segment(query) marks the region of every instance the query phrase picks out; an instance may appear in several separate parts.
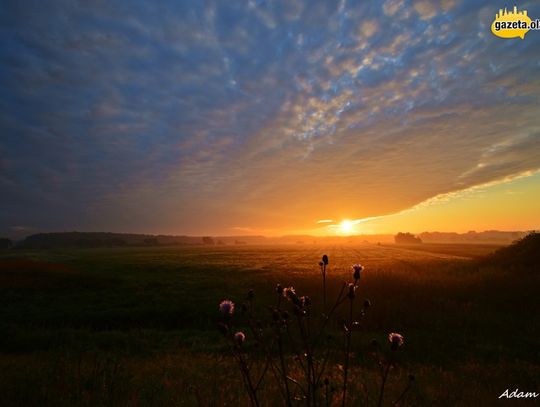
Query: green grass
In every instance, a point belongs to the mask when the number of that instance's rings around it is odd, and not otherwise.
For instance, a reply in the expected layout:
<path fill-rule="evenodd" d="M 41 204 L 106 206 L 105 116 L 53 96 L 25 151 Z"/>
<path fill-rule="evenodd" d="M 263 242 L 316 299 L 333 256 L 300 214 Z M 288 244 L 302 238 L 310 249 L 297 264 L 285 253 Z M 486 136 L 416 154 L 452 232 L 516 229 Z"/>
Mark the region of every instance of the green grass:
<path fill-rule="evenodd" d="M 423 248 L 372 245 L 323 247 L 319 245 L 215 247 L 132 248 L 3 252 L 0 260 L 0 405 L 48 406 L 93 405 L 247 405 L 240 378 L 215 327 L 219 319 L 217 306 L 224 297 L 240 303 L 248 289 L 254 288 L 260 309 L 274 301 L 274 284 L 292 285 L 319 303 L 321 280 L 317 263 L 324 252 L 330 257 L 329 286 L 334 291 L 349 275 L 350 265 L 359 262 L 366 266 L 357 295 L 370 299 L 372 304 L 361 331 L 354 338 L 353 372 L 356 402 L 372 402 L 377 386 L 374 363 L 369 357 L 369 343 L 372 337 L 383 343 L 388 332 L 395 331 L 406 336 L 399 368 L 390 384 L 389 395 L 399 394 L 404 377 L 411 371 L 418 378 L 406 402 L 412 405 L 496 405 L 498 396 L 508 388 L 540 392 L 540 322 L 539 278 L 516 276 L 505 269 L 479 267 L 475 259 L 495 247 L 454 245 L 427 245 Z M 277 391 L 269 386 L 263 391 L 268 406 L 275 402 Z"/>

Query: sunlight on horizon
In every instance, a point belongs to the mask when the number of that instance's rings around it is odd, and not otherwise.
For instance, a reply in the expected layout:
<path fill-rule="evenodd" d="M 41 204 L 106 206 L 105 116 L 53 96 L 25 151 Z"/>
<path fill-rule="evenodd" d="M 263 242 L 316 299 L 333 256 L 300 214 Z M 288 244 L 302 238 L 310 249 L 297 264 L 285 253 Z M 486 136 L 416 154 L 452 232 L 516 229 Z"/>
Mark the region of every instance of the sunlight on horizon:
<path fill-rule="evenodd" d="M 530 174 L 526 174 L 510 179 L 453 193 L 445 194 L 428 200 L 397 213 L 358 219 L 345 219 L 340 222 L 332 223 L 325 221 L 326 226 L 304 232 L 321 236 L 328 235 L 342 235 L 346 236 L 358 234 L 394 234 L 400 231 L 407 231 L 418 233 L 426 231 L 455 232 L 461 233 L 473 230 L 479 231 L 492 230 L 524 231 L 533 230 L 540 225 L 540 170 Z M 362 224 L 361 230 L 357 227 Z"/>

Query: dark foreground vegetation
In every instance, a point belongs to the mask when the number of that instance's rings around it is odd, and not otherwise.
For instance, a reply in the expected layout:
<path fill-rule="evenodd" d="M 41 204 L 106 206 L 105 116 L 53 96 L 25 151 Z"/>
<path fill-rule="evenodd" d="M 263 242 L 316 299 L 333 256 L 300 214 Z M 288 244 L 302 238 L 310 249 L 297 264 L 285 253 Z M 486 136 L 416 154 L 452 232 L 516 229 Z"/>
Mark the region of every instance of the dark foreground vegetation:
<path fill-rule="evenodd" d="M 497 247 L 429 245 L 423 248 L 369 245 L 323 247 L 319 245 L 281 246 L 170 247 L 33 250 L 6 251 L 0 255 L 0 406 L 248 406 L 250 399 L 226 342 L 216 327 L 221 318 L 217 306 L 225 298 L 241 305 L 250 289 L 254 289 L 257 312 L 266 313 L 265 305 L 275 302 L 275 285 L 294 286 L 298 293 L 320 298 L 321 281 L 318 263 L 324 252 L 330 257 L 327 279 L 328 291 L 335 293 L 350 274 L 351 264 L 360 262 L 365 266 L 356 294 L 360 299 L 369 298 L 371 306 L 351 342 L 349 405 L 376 405 L 380 382 L 379 367 L 371 349 L 372 338 L 386 344 L 388 332 L 399 332 L 406 338 L 386 386 L 386 406 L 397 400 L 410 374 L 416 379 L 399 405 L 454 406 L 506 405 L 513 401 L 497 399 L 506 389 L 540 392 L 540 312 L 538 263 L 533 238 L 523 240 L 533 251 L 514 246 L 478 260 L 480 250 L 485 256 Z M 279 390 L 270 383 L 263 383 L 260 392 L 261 406 L 279 405 Z M 338 313 L 330 329 L 340 333 L 339 319 L 347 315 Z M 255 346 L 247 331 L 244 347 Z M 534 400 L 521 400 L 519 405 L 534 405 Z M 339 368 L 329 382 L 338 382 Z M 524 251 L 532 256 L 531 262 L 522 258 Z"/>

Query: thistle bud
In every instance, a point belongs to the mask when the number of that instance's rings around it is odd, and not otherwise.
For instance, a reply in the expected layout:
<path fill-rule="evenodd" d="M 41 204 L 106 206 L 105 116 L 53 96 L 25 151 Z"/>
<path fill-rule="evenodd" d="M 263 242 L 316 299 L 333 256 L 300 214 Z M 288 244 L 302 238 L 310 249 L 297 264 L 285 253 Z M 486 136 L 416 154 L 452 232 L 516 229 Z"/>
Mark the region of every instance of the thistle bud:
<path fill-rule="evenodd" d="M 247 294 L 246 298 L 249 300 L 252 300 L 254 297 L 255 296 L 254 291 L 253 289 L 250 289 Z"/>
<path fill-rule="evenodd" d="M 246 338 L 244 333 L 240 331 L 239 331 L 235 333 L 234 338 L 235 342 L 239 345 L 241 346 L 245 341 Z"/>
<path fill-rule="evenodd" d="M 363 270 L 364 269 L 362 265 L 358 264 L 354 264 L 352 267 L 353 271 L 353 276 L 356 282 L 360 279 L 361 273 Z"/>
<path fill-rule="evenodd" d="M 322 256 L 322 261 L 324 265 L 328 265 L 329 261 L 328 262 L 328 257 L 326 254 Z"/>

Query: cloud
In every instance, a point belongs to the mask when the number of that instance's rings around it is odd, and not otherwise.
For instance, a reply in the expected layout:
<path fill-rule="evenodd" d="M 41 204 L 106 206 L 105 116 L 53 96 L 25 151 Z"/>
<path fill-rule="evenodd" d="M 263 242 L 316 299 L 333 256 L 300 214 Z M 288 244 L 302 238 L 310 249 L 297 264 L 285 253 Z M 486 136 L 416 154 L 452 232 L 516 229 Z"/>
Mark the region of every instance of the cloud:
<path fill-rule="evenodd" d="M 429 20 L 431 19 L 437 15 L 437 9 L 436 5 L 432 2 L 426 0 L 423 0 L 419 1 L 415 1 L 414 4 L 414 8 L 423 20 Z"/>
<path fill-rule="evenodd" d="M 313 219 L 361 219 L 401 210 L 440 195 L 538 168 L 538 83 L 535 79 L 540 38 L 531 34 L 525 41 L 509 43 L 489 35 L 490 3 L 389 1 L 379 4 L 315 1 L 252 2 L 246 7 L 234 2 L 175 2 L 153 7 L 144 2 L 80 3 L 58 1 L 43 11 L 10 3 L 5 8 L 6 21 L 0 28 L 2 61 L 0 111 L 0 185 L 3 197 L 0 228 L 28 224 L 40 229 L 95 229 L 196 233 L 200 230 L 225 232 L 238 225 L 249 225 L 254 230 L 279 230 L 313 224 Z M 532 6 L 528 13 L 540 15 Z"/>
<path fill-rule="evenodd" d="M 369 20 L 364 22 L 361 24 L 361 33 L 366 37 L 370 37 L 374 35 L 378 30 L 379 27 L 377 22 L 373 20 Z"/>

